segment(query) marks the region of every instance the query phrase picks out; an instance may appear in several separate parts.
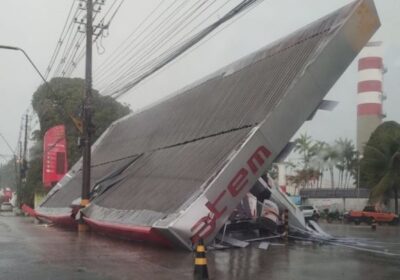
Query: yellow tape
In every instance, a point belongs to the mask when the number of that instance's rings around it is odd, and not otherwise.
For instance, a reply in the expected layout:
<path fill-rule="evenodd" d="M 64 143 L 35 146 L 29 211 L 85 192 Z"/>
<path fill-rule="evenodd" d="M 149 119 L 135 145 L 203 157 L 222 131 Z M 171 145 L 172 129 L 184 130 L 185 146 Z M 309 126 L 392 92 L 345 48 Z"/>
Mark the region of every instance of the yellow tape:
<path fill-rule="evenodd" d="M 205 252 L 205 247 L 202 245 L 198 245 L 196 249 L 196 252 Z"/>
<path fill-rule="evenodd" d="M 195 265 L 207 265 L 207 262 L 206 258 L 195 258 Z"/>

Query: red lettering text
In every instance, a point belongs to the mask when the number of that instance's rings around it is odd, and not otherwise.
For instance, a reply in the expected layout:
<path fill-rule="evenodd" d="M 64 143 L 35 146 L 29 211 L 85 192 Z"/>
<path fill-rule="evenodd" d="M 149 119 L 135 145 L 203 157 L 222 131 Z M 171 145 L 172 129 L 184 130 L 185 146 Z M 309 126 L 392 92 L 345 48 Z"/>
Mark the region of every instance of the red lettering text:
<path fill-rule="evenodd" d="M 227 188 L 233 197 L 236 197 L 246 185 L 248 181 L 247 178 L 248 172 L 246 169 L 242 168 L 239 171 L 231 181 L 228 186 Z"/>
<path fill-rule="evenodd" d="M 191 232 L 195 232 L 191 238 L 192 244 L 196 244 L 201 238 L 205 239 L 206 238 L 214 231 L 216 225 L 216 221 L 215 217 L 210 217 L 210 215 L 203 217 L 191 228 Z"/>
<path fill-rule="evenodd" d="M 205 239 L 206 238 L 213 232 L 216 226 L 216 222 L 224 213 L 227 209 L 227 206 L 226 206 L 220 210 L 218 210 L 217 205 L 224 195 L 225 195 L 226 191 L 224 189 L 212 203 L 208 201 L 206 204 L 206 206 L 210 211 L 209 215 L 201 218 L 191 229 L 192 232 L 195 231 L 194 235 L 192 237 L 192 243 L 194 244 L 201 238 Z"/>
<path fill-rule="evenodd" d="M 206 207 L 213 213 L 217 220 L 220 216 L 224 215 L 223 214 L 227 209 L 226 205 L 222 210 L 219 211 L 217 208 L 217 204 L 225 194 L 226 192 L 224 189 L 215 200 L 213 203 L 209 202 L 206 203 Z"/>
<path fill-rule="evenodd" d="M 213 202 L 208 201 L 205 206 L 210 210 L 209 214 L 199 219 L 191 229 L 190 229 L 193 234 L 191 238 L 192 243 L 195 244 L 201 238 L 206 239 L 215 230 L 217 221 L 226 211 L 229 204 L 225 198 L 225 203 L 223 199 L 227 189 L 233 198 L 239 195 L 248 184 L 249 180 L 248 179 L 249 171 L 243 166 L 235 175 L 229 183 L 225 190 L 223 190 Z M 272 154 L 269 150 L 263 146 L 260 146 L 247 161 L 247 166 L 254 175 L 256 175 L 260 168 L 265 162 L 265 160 Z"/>
<path fill-rule="evenodd" d="M 256 174 L 260 167 L 261 166 L 264 164 L 266 158 L 268 158 L 271 154 L 271 152 L 263 146 L 260 146 L 253 154 L 249 159 L 247 162 L 248 165 L 253 174 Z"/>

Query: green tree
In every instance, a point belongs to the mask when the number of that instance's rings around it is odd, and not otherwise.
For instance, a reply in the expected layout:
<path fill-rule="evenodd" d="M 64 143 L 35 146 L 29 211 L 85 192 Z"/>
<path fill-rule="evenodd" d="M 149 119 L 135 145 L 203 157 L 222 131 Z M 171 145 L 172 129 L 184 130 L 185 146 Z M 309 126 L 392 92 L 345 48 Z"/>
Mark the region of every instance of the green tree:
<path fill-rule="evenodd" d="M 6 163 L 1 165 L 0 170 L 0 188 L 3 188 L 8 187 L 15 191 L 16 189 L 16 166 L 15 159 L 12 157 L 11 159 L 6 162 Z"/>
<path fill-rule="evenodd" d="M 323 155 L 323 159 L 326 164 L 328 170 L 330 174 L 331 184 L 332 189 L 335 185 L 334 180 L 334 170 L 336 166 L 338 157 L 338 152 L 334 145 L 326 144 L 324 148 Z"/>
<path fill-rule="evenodd" d="M 82 110 L 82 103 L 85 86 L 84 80 L 79 78 L 53 78 L 49 83 L 53 91 L 49 90 L 49 86 L 41 85 L 33 95 L 32 100 L 32 106 L 39 119 L 40 129 L 33 132 L 33 138 L 35 142 L 31 150 L 31 155 L 27 177 L 27 181 L 24 187 L 24 203 L 32 204 L 34 190 L 42 187 L 42 140 L 45 133 L 48 129 L 56 125 L 64 124 L 66 128 L 67 150 L 68 163 L 70 168 L 81 156 L 81 151 L 76 143 L 80 135 L 71 117 L 72 116 L 79 116 Z M 129 107 L 121 104 L 112 98 L 107 96 L 103 96 L 93 89 L 93 116 L 92 120 L 95 128 L 94 134 L 92 140 L 94 142 L 112 122 L 128 114 L 130 111 Z"/>
<path fill-rule="evenodd" d="M 314 145 L 315 149 L 315 154 L 312 159 L 311 162 L 312 162 L 312 166 L 318 171 L 318 175 L 317 186 L 319 189 L 322 185 L 322 184 L 324 173 L 327 168 L 326 159 L 323 155 L 326 147 L 327 143 L 323 141 L 316 141 L 316 144 Z"/>
<path fill-rule="evenodd" d="M 301 155 L 303 164 L 303 169 L 308 169 L 311 159 L 315 153 L 315 144 L 313 144 L 312 138 L 308 135 L 305 133 L 300 135 L 300 137 L 295 140 L 295 144 L 294 151 L 299 153 Z"/>
<path fill-rule="evenodd" d="M 348 183 L 353 172 L 354 166 L 357 162 L 357 153 L 354 146 L 353 142 L 349 139 L 345 138 L 346 139 L 340 138 L 335 141 L 335 148 L 337 152 L 336 155 L 336 167 L 339 171 L 338 176 L 338 186 L 347 187 Z"/>
<path fill-rule="evenodd" d="M 295 140 L 295 146 L 294 151 L 300 155 L 300 168 L 294 172 L 296 174 L 291 176 L 291 180 L 296 186 L 303 187 L 311 186 L 312 187 L 322 187 L 322 184 L 325 172 L 329 172 L 330 177 L 331 187 L 335 187 L 335 174 L 338 174 L 337 186 L 344 187 L 348 187 L 350 179 L 356 177 L 358 164 L 356 151 L 352 140 L 340 138 L 334 141 L 334 143 L 330 144 L 323 141 L 316 141 L 306 134 L 301 134 L 300 137 Z"/>
<path fill-rule="evenodd" d="M 394 193 L 395 203 L 395 212 L 398 213 L 398 190 L 400 186 L 400 124 L 393 121 L 389 121 L 382 124 L 374 131 L 364 148 L 364 154 L 361 163 L 361 168 L 360 170 L 362 183 L 371 188 L 370 198 L 371 202 L 377 202 L 389 197 Z"/>
<path fill-rule="evenodd" d="M 349 187 L 349 185 L 350 179 L 355 177 L 358 164 L 358 154 L 354 144 L 351 140 L 347 140 L 346 143 L 345 148 L 343 152 L 345 161 L 345 174 L 344 187 Z"/>
<path fill-rule="evenodd" d="M 40 131 L 35 134 L 42 140 L 45 133 L 49 128 L 59 124 L 64 124 L 66 128 L 68 152 L 68 162 L 70 166 L 76 162 L 81 157 L 81 152 L 76 144 L 79 134 L 70 116 L 79 116 L 81 112 L 83 96 L 85 87 L 84 80 L 79 78 L 53 78 L 49 83 L 53 91 L 50 91 L 46 85 L 41 85 L 33 95 L 32 100 L 32 105 L 39 118 L 40 127 Z M 95 90 L 93 90 L 93 123 L 95 127 L 95 131 L 93 141 L 97 139 L 112 122 L 124 116 L 130 112 L 130 109 L 116 101 L 112 98 L 107 96 L 102 96 Z"/>

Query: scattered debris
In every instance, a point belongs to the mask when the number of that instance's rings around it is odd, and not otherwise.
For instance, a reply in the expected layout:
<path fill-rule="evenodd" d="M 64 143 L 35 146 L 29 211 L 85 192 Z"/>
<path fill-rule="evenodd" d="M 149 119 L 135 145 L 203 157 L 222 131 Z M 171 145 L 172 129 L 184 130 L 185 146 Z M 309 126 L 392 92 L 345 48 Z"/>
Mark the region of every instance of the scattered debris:
<path fill-rule="evenodd" d="M 259 249 L 268 250 L 270 243 L 268 242 L 261 242 L 259 245 L 258 249 L 259 247 Z"/>

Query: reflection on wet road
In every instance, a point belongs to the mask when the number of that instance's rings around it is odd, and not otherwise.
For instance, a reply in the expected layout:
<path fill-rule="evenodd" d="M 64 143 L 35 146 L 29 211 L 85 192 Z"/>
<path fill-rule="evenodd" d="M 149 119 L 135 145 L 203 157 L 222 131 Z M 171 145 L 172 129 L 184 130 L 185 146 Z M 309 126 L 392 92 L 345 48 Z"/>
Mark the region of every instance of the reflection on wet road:
<path fill-rule="evenodd" d="M 184 251 L 173 251 L 144 244 L 120 241 L 91 234 L 78 235 L 77 233 L 57 228 L 33 224 L 31 219 L 2 215 L 0 217 L 0 279 L 146 279 L 192 279 L 193 257 L 191 253 Z M 248 248 L 208 252 L 209 274 L 212 279 L 364 279 L 396 279 L 400 274 L 400 258 L 359 251 L 344 247 L 313 244 L 306 242 L 298 242 L 287 245 L 270 246 L 267 251 L 258 249 L 258 244 L 254 244 Z M 327 231 L 335 235 L 357 237 L 381 250 L 400 253 L 400 227 L 381 226 L 374 232 L 367 226 L 322 225 Z"/>

